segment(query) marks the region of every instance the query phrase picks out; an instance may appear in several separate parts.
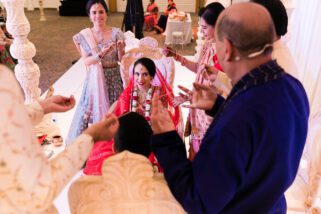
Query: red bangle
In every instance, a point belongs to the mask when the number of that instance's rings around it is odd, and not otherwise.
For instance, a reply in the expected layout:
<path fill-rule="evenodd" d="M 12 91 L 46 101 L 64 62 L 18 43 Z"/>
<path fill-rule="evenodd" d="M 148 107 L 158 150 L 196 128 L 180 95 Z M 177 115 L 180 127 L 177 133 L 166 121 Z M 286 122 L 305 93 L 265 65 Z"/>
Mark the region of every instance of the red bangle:
<path fill-rule="evenodd" d="M 186 60 L 186 58 L 184 57 L 182 57 L 181 64 L 183 66 L 185 66 Z"/>

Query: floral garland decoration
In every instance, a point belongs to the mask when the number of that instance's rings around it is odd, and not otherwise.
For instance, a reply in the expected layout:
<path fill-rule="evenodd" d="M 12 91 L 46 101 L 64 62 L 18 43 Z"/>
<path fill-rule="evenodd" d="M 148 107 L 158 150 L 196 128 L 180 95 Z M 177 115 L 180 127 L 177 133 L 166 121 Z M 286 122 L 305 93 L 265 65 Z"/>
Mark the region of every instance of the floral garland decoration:
<path fill-rule="evenodd" d="M 145 104 L 145 109 L 144 116 L 148 123 L 150 124 L 150 117 L 151 103 L 153 87 L 150 87 L 148 90 L 146 97 Z M 136 112 L 137 111 L 138 99 L 138 88 L 137 86 L 134 88 L 132 102 L 131 106 L 131 110 L 132 112 Z"/>

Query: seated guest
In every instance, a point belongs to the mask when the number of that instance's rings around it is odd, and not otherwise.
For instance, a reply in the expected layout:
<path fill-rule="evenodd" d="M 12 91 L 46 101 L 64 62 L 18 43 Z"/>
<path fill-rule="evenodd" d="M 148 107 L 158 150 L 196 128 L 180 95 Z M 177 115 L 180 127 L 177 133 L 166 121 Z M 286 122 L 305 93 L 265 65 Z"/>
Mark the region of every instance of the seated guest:
<path fill-rule="evenodd" d="M 143 116 L 135 112 L 130 112 L 119 117 L 119 128 L 114 138 L 114 148 L 116 153 L 119 153 L 123 151 L 127 150 L 134 153 L 140 154 L 148 158 L 151 152 L 150 139 L 152 134 L 152 130 L 150 126 L 146 120 Z"/>
<path fill-rule="evenodd" d="M 172 90 L 162 75 L 160 71 L 158 71 L 153 60 L 146 58 L 141 58 L 134 63 L 133 70 L 133 75 L 127 88 L 123 91 L 118 100 L 115 108 L 113 112 L 116 116 L 120 116 L 128 112 L 136 112 L 144 117 L 150 125 L 151 98 L 158 93 L 163 104 L 167 109 L 176 127 L 178 126 L 180 116 L 178 107 L 173 107 L 172 99 L 174 96 Z M 105 159 L 114 154 L 113 147 L 114 141 L 107 142 L 100 142 L 95 145 L 86 163 L 84 173 L 88 175 L 101 175 L 101 170 L 103 162 Z M 153 163 L 157 164 L 153 155 L 149 158 Z"/>
<path fill-rule="evenodd" d="M 286 9 L 281 0 L 251 0 L 254 2 L 260 4 L 266 8 L 269 12 L 272 18 L 275 28 L 276 34 L 273 46 L 272 58 L 276 60 L 279 65 L 287 72 L 296 78 L 299 78 L 298 72 L 294 61 L 291 53 L 289 49 L 286 45 L 281 39 L 287 32 L 288 22 L 288 18 L 287 14 Z"/>
<path fill-rule="evenodd" d="M 145 30 L 148 31 L 152 31 L 157 22 L 158 12 L 159 9 L 158 8 L 157 3 L 156 5 L 155 0 L 150 0 L 150 2 L 147 7 L 146 14 L 145 12 L 144 20 Z"/>
<path fill-rule="evenodd" d="M 175 12 L 177 11 L 176 4 L 172 1 L 174 0 L 168 0 L 168 4 L 165 10 L 163 15 L 161 15 L 156 26 L 154 27 L 158 34 L 159 33 L 163 33 L 165 31 L 167 23 L 168 15 L 173 12 Z"/>
<path fill-rule="evenodd" d="M 44 114 L 52 112 L 64 112 L 74 107 L 76 100 L 72 97 L 53 96 L 40 102 L 36 102 L 30 105 L 27 109 L 24 105 L 23 96 L 17 81 L 12 73 L 4 66 L 0 66 L 0 98 L 1 102 L 0 109 L 0 172 L 1 176 L 0 189 L 0 213 L 44 213 L 48 209 L 53 210 L 52 203 L 55 198 L 64 187 L 83 165 L 95 141 L 111 139 L 117 131 L 118 125 L 118 121 L 115 116 L 111 116 L 91 126 L 82 133 L 69 148 L 65 150 L 50 161 L 46 157 L 33 132 L 33 124 L 40 122 Z"/>

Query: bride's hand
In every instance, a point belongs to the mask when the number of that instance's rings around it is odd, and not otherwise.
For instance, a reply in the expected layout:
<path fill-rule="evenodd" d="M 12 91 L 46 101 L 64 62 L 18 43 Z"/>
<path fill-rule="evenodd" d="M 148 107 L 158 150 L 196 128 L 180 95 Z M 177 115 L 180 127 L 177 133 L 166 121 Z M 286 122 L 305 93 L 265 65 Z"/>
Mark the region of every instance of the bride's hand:
<path fill-rule="evenodd" d="M 187 101 L 188 101 L 188 96 L 184 95 L 186 94 L 179 93 L 179 96 L 174 97 L 173 102 L 173 106 L 176 107 Z"/>
<path fill-rule="evenodd" d="M 158 95 L 154 95 L 152 100 L 151 115 L 151 126 L 153 130 L 153 134 L 159 134 L 175 130 L 175 126 L 171 118 L 167 109 L 162 103 Z"/>

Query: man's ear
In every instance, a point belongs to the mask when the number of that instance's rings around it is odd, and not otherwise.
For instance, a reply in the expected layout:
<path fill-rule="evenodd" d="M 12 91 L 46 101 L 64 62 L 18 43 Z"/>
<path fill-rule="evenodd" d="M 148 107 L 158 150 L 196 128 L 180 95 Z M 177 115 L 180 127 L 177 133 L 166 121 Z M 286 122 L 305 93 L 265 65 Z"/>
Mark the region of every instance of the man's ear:
<path fill-rule="evenodd" d="M 224 43 L 224 49 L 225 47 L 224 53 L 225 57 L 224 57 L 226 61 L 233 61 L 233 57 L 232 59 L 233 53 L 233 46 L 231 42 L 231 41 L 226 38 L 225 37 L 223 41 Z"/>

